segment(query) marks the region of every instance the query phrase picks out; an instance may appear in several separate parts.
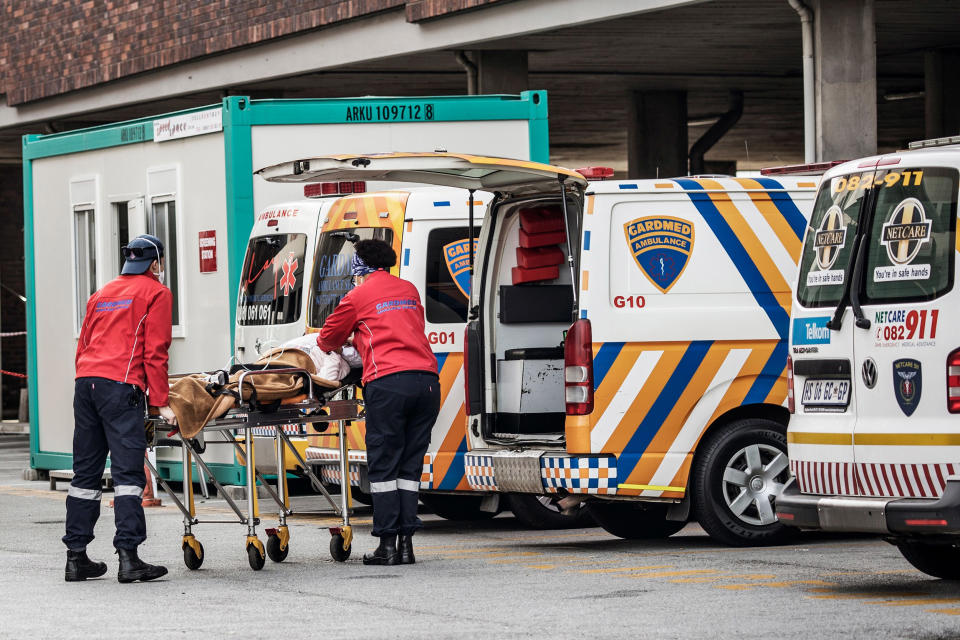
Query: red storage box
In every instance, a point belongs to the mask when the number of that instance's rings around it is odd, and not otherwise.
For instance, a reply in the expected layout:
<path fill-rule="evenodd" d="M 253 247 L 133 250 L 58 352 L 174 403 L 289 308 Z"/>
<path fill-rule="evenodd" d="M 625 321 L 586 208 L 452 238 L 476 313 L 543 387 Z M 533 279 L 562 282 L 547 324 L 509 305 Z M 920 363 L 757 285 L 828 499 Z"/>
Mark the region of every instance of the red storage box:
<path fill-rule="evenodd" d="M 512 270 L 512 283 L 516 285 L 531 282 L 556 279 L 559 275 L 559 267 L 555 265 L 551 266 L 532 268 L 514 267 Z"/>
<path fill-rule="evenodd" d="M 548 247 L 532 248 L 517 247 L 516 254 L 518 265 L 523 268 L 531 268 L 549 266 L 562 264 L 564 260 L 564 253 L 559 247 L 553 246 Z"/>
<path fill-rule="evenodd" d="M 566 241 L 566 236 L 564 230 L 541 233 L 529 233 L 521 228 L 519 232 L 519 246 L 523 248 L 531 248 L 551 246 L 561 244 Z"/>
<path fill-rule="evenodd" d="M 542 233 L 554 231 L 563 231 L 565 230 L 561 209 L 542 207 L 533 207 L 535 208 L 521 209 L 519 213 L 521 228 L 525 230 L 529 233 Z"/>

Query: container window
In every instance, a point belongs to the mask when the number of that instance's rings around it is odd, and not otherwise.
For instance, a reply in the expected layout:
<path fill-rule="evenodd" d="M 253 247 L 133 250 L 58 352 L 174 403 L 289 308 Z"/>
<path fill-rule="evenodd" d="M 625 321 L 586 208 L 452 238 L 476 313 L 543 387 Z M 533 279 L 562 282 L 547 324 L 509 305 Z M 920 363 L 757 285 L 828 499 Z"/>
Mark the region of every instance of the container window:
<path fill-rule="evenodd" d="M 147 233 L 158 237 L 164 245 L 164 255 L 165 283 L 173 293 L 172 318 L 172 323 L 175 327 L 180 324 L 180 304 L 178 270 L 179 265 L 178 254 L 176 214 L 176 205 L 174 200 L 153 200 L 147 223 Z"/>
<path fill-rule="evenodd" d="M 76 208 L 74 212 L 74 253 L 76 262 L 75 267 L 76 280 L 75 285 L 75 305 L 78 331 L 85 317 L 87 301 L 96 290 L 96 243 L 94 210 L 90 208 Z"/>

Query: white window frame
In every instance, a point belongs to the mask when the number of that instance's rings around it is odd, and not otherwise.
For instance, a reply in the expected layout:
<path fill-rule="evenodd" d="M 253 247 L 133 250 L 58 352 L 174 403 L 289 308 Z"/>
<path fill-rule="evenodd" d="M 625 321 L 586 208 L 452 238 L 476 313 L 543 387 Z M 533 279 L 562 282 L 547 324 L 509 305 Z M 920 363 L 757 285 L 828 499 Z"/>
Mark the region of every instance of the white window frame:
<path fill-rule="evenodd" d="M 92 239 L 94 244 L 88 250 L 94 261 L 93 274 L 88 273 L 89 283 L 92 289 L 91 293 L 100 288 L 103 265 L 99 251 L 101 243 L 98 224 L 102 224 L 102 217 L 97 205 L 99 198 L 99 181 L 97 175 L 83 175 L 70 178 L 68 191 L 69 197 L 71 274 L 73 306 L 72 310 L 74 337 L 79 338 L 82 325 L 83 316 L 90 294 L 80 294 L 80 268 L 78 252 L 77 221 L 77 213 L 90 211 L 93 219 Z"/>
<path fill-rule="evenodd" d="M 82 326 L 86 305 L 91 295 L 98 289 L 97 282 L 97 230 L 96 226 L 97 218 L 95 205 L 90 204 L 77 204 L 72 207 L 72 230 L 74 321 L 75 332 L 78 338 Z M 86 254 L 84 264 L 81 264 L 80 245 L 80 226 L 83 227 Z M 88 290 L 83 290 L 83 284 L 87 285 Z M 86 282 L 82 283 L 80 278 L 85 278 Z"/>
<path fill-rule="evenodd" d="M 168 242 L 168 237 L 160 237 L 165 246 L 165 257 L 173 256 L 176 260 L 177 274 L 175 283 L 170 280 L 173 276 L 170 268 L 171 260 L 165 260 L 166 284 L 174 293 L 178 322 L 172 326 L 172 338 L 186 338 L 188 325 L 186 314 L 184 275 L 187 259 L 183 252 L 184 244 L 184 226 L 182 201 L 179 195 L 182 191 L 180 166 L 175 164 L 151 167 L 147 169 L 147 196 L 144 203 L 144 233 L 150 233 L 153 228 L 154 210 L 155 205 L 172 202 L 175 209 L 175 228 L 176 240 L 172 243 Z"/>

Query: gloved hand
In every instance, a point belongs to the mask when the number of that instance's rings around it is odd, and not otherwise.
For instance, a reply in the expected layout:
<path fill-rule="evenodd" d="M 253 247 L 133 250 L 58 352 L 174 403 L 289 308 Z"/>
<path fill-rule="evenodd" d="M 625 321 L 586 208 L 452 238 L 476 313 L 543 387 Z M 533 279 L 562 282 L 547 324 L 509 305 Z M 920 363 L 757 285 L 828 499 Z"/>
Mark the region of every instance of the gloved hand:
<path fill-rule="evenodd" d="M 169 406 L 159 407 L 159 412 L 166 422 L 171 425 L 177 425 L 177 419 L 175 414 Z"/>

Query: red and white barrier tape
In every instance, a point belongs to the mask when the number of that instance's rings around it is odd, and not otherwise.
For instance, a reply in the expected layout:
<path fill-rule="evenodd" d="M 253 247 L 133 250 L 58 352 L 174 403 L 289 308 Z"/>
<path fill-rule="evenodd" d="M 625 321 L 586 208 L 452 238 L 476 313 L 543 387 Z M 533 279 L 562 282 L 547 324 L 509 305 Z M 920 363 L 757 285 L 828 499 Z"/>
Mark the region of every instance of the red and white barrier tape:
<path fill-rule="evenodd" d="M 8 371 L 0 369 L 0 374 L 8 375 L 14 377 L 26 379 L 28 377 L 24 374 Z"/>
<path fill-rule="evenodd" d="M 19 331 L 17 332 L 0 332 L 0 338 L 8 337 L 23 336 L 27 335 L 27 331 Z"/>

